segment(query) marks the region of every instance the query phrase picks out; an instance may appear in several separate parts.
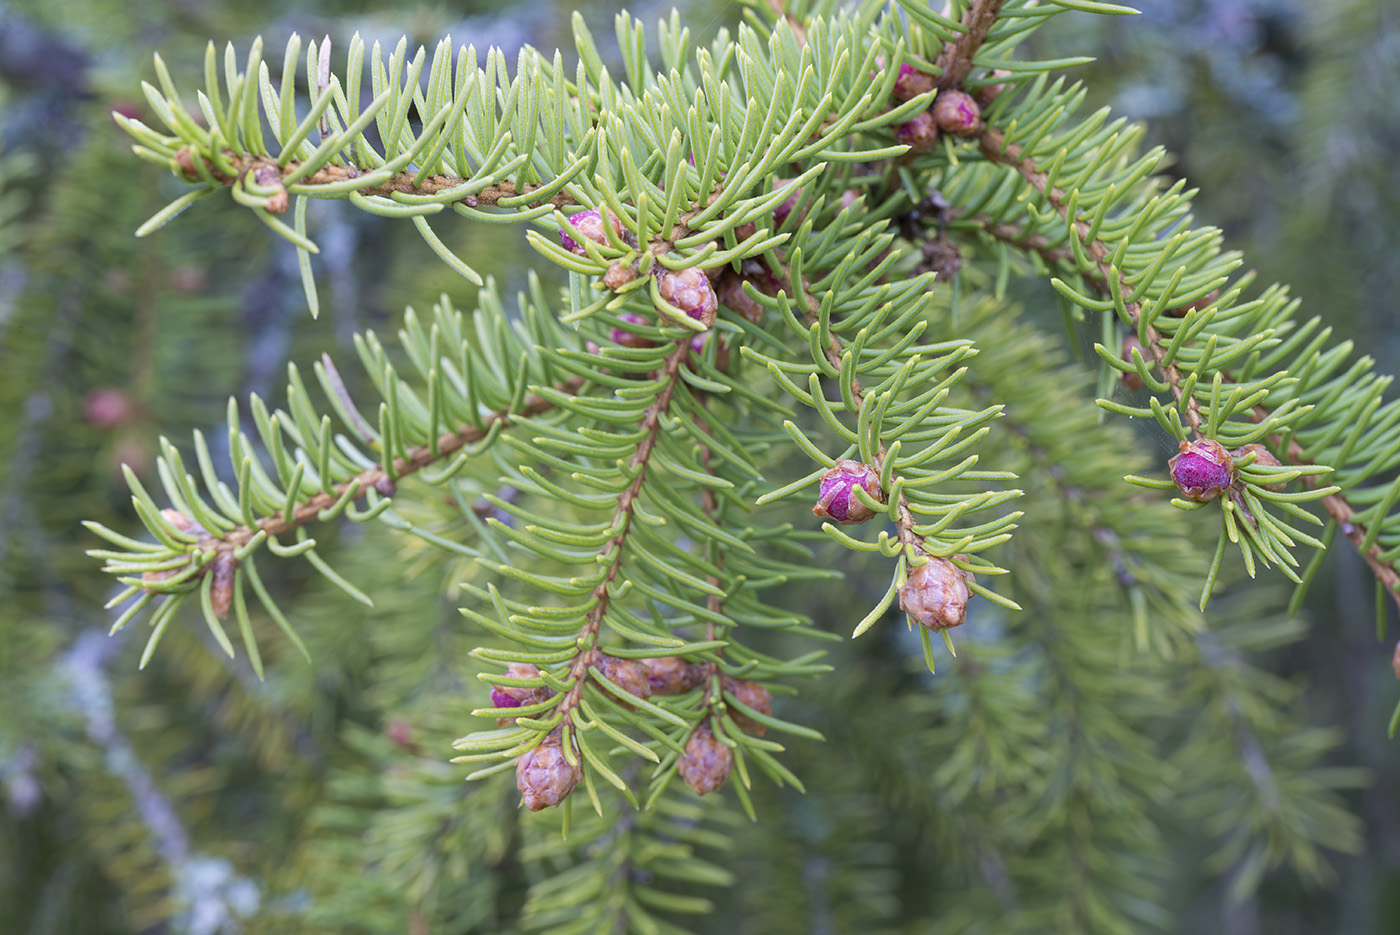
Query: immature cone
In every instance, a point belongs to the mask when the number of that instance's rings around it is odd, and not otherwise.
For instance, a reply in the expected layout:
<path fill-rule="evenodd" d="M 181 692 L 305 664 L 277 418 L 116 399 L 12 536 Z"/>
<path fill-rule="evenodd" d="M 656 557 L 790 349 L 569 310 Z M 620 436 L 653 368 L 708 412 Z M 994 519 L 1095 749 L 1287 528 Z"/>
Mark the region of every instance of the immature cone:
<path fill-rule="evenodd" d="M 979 87 L 972 92 L 975 101 L 983 108 L 990 106 L 1005 89 L 1005 83 L 997 83 Z M 1008 78 L 1013 73 L 1005 69 L 994 69 L 989 73 L 989 77 L 998 78 Z"/>
<path fill-rule="evenodd" d="M 702 683 L 706 677 L 706 667 L 690 663 L 679 657 L 670 656 L 666 657 L 647 658 L 639 660 L 647 669 L 649 686 L 651 695 L 672 694 L 680 694 L 690 691 Z"/>
<path fill-rule="evenodd" d="M 655 343 L 649 339 L 621 327 L 613 327 L 610 332 L 610 339 L 615 343 L 624 347 L 638 349 L 653 347 Z M 627 324 L 642 326 L 648 326 L 653 324 L 647 317 L 637 313 L 629 312 L 623 312 L 618 316 L 620 321 Z"/>
<path fill-rule="evenodd" d="M 1168 465 L 1172 479 L 1184 498 L 1196 502 L 1208 502 L 1218 498 L 1235 482 L 1237 473 L 1231 456 L 1222 445 L 1212 439 L 1197 439 L 1191 442 L 1179 442 L 1180 453 L 1169 460 Z"/>
<path fill-rule="evenodd" d="M 86 422 L 100 429 L 112 429 L 133 421 L 137 412 L 137 407 L 128 394 L 118 388 L 102 388 L 91 391 L 85 398 L 83 404 L 83 415 Z"/>
<path fill-rule="evenodd" d="M 745 292 L 743 285 L 747 281 L 762 295 L 776 297 L 783 287 L 762 262 L 754 260 L 744 260 L 741 266 L 741 271 L 737 273 L 726 267 L 717 284 L 717 297 L 720 302 L 752 323 L 759 323 L 765 308 Z"/>
<path fill-rule="evenodd" d="M 574 762 L 570 763 L 565 755 L 560 734 L 556 731 L 548 736 L 544 741 L 517 760 L 517 787 L 521 793 L 524 806 L 533 812 L 560 804 L 568 797 L 582 777 L 582 770 L 577 754 L 574 750 Z"/>
<path fill-rule="evenodd" d="M 733 751 L 718 740 L 708 727 L 701 726 L 695 730 L 686 744 L 685 753 L 678 761 L 678 771 L 685 782 L 699 795 L 704 795 L 719 789 L 726 781 L 733 765 L 734 757 Z"/>
<path fill-rule="evenodd" d="M 511 708 L 538 703 L 551 697 L 553 693 L 547 686 L 528 687 L 507 685 L 497 685 L 492 687 L 490 696 L 491 706 L 499 708 Z M 509 663 L 506 674 L 512 678 L 530 679 L 539 677 L 539 671 L 536 666 L 526 663 Z"/>
<path fill-rule="evenodd" d="M 620 261 L 614 261 L 609 267 L 603 278 L 603 283 L 606 288 L 616 291 L 636 279 L 636 272 L 631 264 Z"/>
<path fill-rule="evenodd" d="M 577 238 L 591 240 L 601 245 L 606 245 L 608 241 L 603 213 L 595 209 L 589 209 L 566 217 L 569 228 L 559 228 L 561 245 L 570 252 L 580 255 L 586 255 L 586 250 Z M 619 219 L 609 211 L 606 217 L 618 239 L 623 236 L 623 230 Z"/>
<path fill-rule="evenodd" d="M 1282 465 L 1278 458 L 1264 446 L 1258 443 L 1250 443 L 1232 451 L 1232 457 L 1237 460 L 1242 459 L 1251 453 L 1255 455 L 1253 466 L 1266 467 L 1281 467 Z M 1266 484 L 1261 485 L 1263 489 L 1276 492 L 1281 491 L 1286 487 L 1286 482 L 1282 483 Z"/>
<path fill-rule="evenodd" d="M 748 680 L 737 680 L 727 676 L 722 679 L 723 689 L 733 695 L 742 703 L 759 713 L 766 715 L 772 715 L 772 704 L 771 693 L 759 683 Z M 729 715 L 743 731 L 760 737 L 766 735 L 768 729 L 766 725 L 753 719 L 732 705 L 728 710 Z"/>
<path fill-rule="evenodd" d="M 707 328 L 713 324 L 718 305 L 716 294 L 706 274 L 697 268 L 692 267 L 680 270 L 663 269 L 658 276 L 658 291 L 665 300 L 683 311 L 691 318 L 700 322 Z"/>
<path fill-rule="evenodd" d="M 213 563 L 211 591 L 210 596 L 212 609 L 217 619 L 222 619 L 226 617 L 232 603 L 235 572 L 238 564 L 231 551 L 222 551 Z"/>
<path fill-rule="evenodd" d="M 897 78 L 892 89 L 892 95 L 899 100 L 908 100 L 933 89 L 935 85 L 935 80 L 933 76 L 915 69 L 910 65 L 901 63 Z"/>
<path fill-rule="evenodd" d="M 962 625 L 965 621 L 966 607 L 970 597 L 968 582 L 974 576 L 961 570 L 946 558 L 930 557 L 927 563 L 909 571 L 906 582 L 899 592 L 900 606 L 914 621 L 932 630 L 942 630 Z"/>
<path fill-rule="evenodd" d="M 624 659 L 601 654 L 596 667 L 603 677 L 625 691 L 645 700 L 651 693 L 648 668 L 641 661 Z M 634 707 L 616 696 L 612 696 L 624 707 L 634 711 Z"/>
<path fill-rule="evenodd" d="M 1132 352 L 1135 348 L 1146 362 L 1150 361 L 1143 349 L 1139 339 L 1133 335 L 1127 335 L 1123 341 L 1121 351 L 1121 359 L 1130 364 L 1134 363 Z M 1135 371 L 1124 371 L 1120 377 L 1121 382 L 1125 389 L 1131 392 L 1143 388 L 1144 382 L 1140 374 Z"/>
<path fill-rule="evenodd" d="M 917 114 L 909 121 L 895 128 L 894 134 L 897 142 L 908 146 L 915 152 L 931 150 L 937 141 L 938 127 L 933 116 L 927 110 Z"/>
<path fill-rule="evenodd" d="M 861 488 L 875 500 L 883 502 L 885 498 L 881 488 L 879 474 L 870 466 L 854 460 L 841 459 L 820 476 L 820 491 L 818 501 L 812 510 L 815 516 L 833 519 L 840 524 L 851 525 L 863 523 L 875 516 L 876 512 L 859 501 L 852 490 L 857 487 Z"/>
<path fill-rule="evenodd" d="M 933 119 L 939 129 L 954 136 L 968 136 L 976 133 L 981 123 L 981 109 L 971 95 L 959 90 L 941 91 L 935 98 L 932 109 Z"/>

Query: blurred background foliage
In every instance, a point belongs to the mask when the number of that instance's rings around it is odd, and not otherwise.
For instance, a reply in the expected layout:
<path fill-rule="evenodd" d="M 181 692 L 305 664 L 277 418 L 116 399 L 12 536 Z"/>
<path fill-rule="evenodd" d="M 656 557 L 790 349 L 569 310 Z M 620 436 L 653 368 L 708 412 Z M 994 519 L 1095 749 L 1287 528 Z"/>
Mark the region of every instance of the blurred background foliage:
<path fill-rule="evenodd" d="M 145 673 L 135 671 L 141 639 L 106 639 L 105 588 L 79 520 L 134 527 L 117 465 L 150 471 L 158 435 L 220 426 L 227 396 L 278 398 L 286 360 L 346 355 L 355 329 L 392 329 L 405 304 L 425 308 L 445 289 L 469 307 L 470 289 L 434 260 L 414 232 L 329 202 L 314 205 L 325 313 L 319 327 L 307 317 L 292 251 L 242 211 L 206 205 L 145 241 L 131 233 L 180 186 L 131 154 L 109 111 L 145 115 L 138 88 L 159 48 L 179 80 L 196 76 L 206 39 L 243 46 L 256 33 L 277 49 L 289 33 L 429 43 L 450 33 L 459 44 L 570 46 L 565 3 L 403 4 L 179 0 L 11 0 L 0 4 L 0 799 L 0 927 L 13 933 L 464 932 L 508 930 L 539 865 L 522 861 L 515 792 L 504 782 L 468 788 L 446 758 L 482 693 L 460 661 L 476 642 L 454 610 L 454 587 L 471 569 L 431 560 L 376 529 L 343 529 L 338 568 L 383 600 L 367 615 L 318 582 L 276 580 L 316 659 L 269 658 L 267 682 L 213 652 L 196 626 L 179 631 Z M 1090 101 L 1150 122 L 1152 139 L 1179 154 L 1175 169 L 1200 188 L 1198 220 L 1219 225 L 1267 281 L 1280 280 L 1391 373 L 1400 372 L 1400 332 L 1391 325 L 1400 267 L 1391 254 L 1400 243 L 1400 8 L 1391 0 L 1147 0 L 1139 18 L 1062 17 L 1033 40 L 1039 57 L 1088 53 Z M 988 870 L 1015 844 L 986 819 L 1017 806 L 1013 793 L 940 787 L 936 761 L 982 718 L 973 666 L 920 676 L 918 648 L 887 627 L 887 637 L 834 647 L 836 674 L 781 702 L 828 735 L 828 745 L 795 745 L 790 762 L 811 794 L 768 791 L 761 823 L 727 826 L 733 847 L 717 859 L 746 885 L 709 894 L 720 905 L 706 932 L 971 932 L 977 901 L 997 898 Z M 1276 742 L 1336 747 L 1326 762 L 1367 772 L 1332 776 L 1355 820 L 1332 812 L 1327 788 L 1292 790 L 1342 846 L 1364 838 L 1361 854 L 1333 857 L 1326 884 L 1301 887 L 1290 871 L 1267 875 L 1255 896 L 1233 901 L 1205 842 L 1172 830 L 1171 816 L 1113 843 L 1114 872 L 1156 875 L 1179 932 L 1400 932 L 1400 757 L 1383 732 L 1397 686 L 1374 632 L 1369 580 L 1352 553 L 1338 548 L 1300 621 L 1283 620 L 1279 594 L 1253 589 L 1212 609 L 1212 680 L 1135 686 L 1138 702 L 1155 691 L 1198 701 L 1207 725 L 1239 677 L 1277 703 Z M 1066 627 L 1059 652 L 1113 703 L 1115 684 L 1145 678 L 1116 654 L 1122 616 L 1084 611 L 1081 628 Z M 533 261 L 521 234 L 459 224 L 453 246 L 514 293 Z M 1011 568 L 1036 567 L 1051 582 L 1111 574 L 1101 559 L 1021 534 Z M 786 595 L 827 629 L 843 631 L 870 601 L 857 567 L 846 590 Z M 1210 744 L 1171 736 L 1172 768 L 1208 784 L 1224 769 Z M 1161 442 L 1117 428 L 1105 457 L 1114 475 L 1158 459 Z M 682 9 L 702 38 L 738 20 L 738 6 L 703 0 Z M 1090 392 L 1072 340 L 1054 378 L 1085 402 Z M 1026 319 L 1041 326 L 1058 318 L 1044 284 L 1029 284 Z M 908 719 L 875 725 L 850 716 L 897 694 Z M 1042 607 L 1032 623 L 983 612 L 973 626 L 1021 628 L 1059 619 Z M 583 9 L 597 36 L 611 35 L 612 4 L 589 0 Z M 1146 710 L 1122 711 L 1126 732 L 1168 731 Z M 1007 459 L 1036 486 L 1035 456 L 1008 442 Z M 987 660 L 991 672 L 1013 686 L 1016 660 Z M 1125 781 L 1131 795 L 1152 797 L 1151 775 Z M 651 22 L 670 7 L 649 2 L 631 10 Z M 1034 580 L 1017 599 L 1036 608 Z"/>

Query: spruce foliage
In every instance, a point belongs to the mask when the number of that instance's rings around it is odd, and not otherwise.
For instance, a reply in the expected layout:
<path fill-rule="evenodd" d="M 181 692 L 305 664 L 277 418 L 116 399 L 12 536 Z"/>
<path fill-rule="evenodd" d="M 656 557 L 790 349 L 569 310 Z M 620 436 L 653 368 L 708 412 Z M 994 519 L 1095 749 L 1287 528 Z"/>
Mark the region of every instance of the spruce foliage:
<path fill-rule="evenodd" d="M 161 442 L 151 472 L 125 467 L 133 514 L 87 525 L 104 543 L 90 552 L 118 582 L 111 633 L 144 627 L 140 665 L 230 720 L 258 771 L 253 798 L 302 802 L 303 825 L 280 830 L 293 875 L 268 853 L 219 864 L 222 907 L 251 931 L 656 932 L 721 931 L 1136 932 L 1172 929 L 1171 889 L 1220 874 L 1239 899 L 1279 867 L 1313 883 L 1329 879 L 1329 852 L 1355 852 L 1361 832 L 1339 794 L 1364 778 L 1328 762 L 1337 737 L 1301 722 L 1299 689 L 1255 667 L 1250 655 L 1296 638 L 1295 612 L 1330 548 L 1355 548 L 1374 575 L 1380 622 L 1400 580 L 1400 415 L 1384 377 L 1278 286 L 1260 286 L 1216 228 L 1195 225 L 1187 183 L 1165 178 L 1166 153 L 1106 109 L 1085 113 L 1072 59 L 1030 59 L 1025 40 L 1054 16 L 1132 12 L 1091 0 L 955 0 L 941 13 L 922 3 L 800 2 L 746 7 L 744 24 L 700 47 L 676 13 L 654 33 L 619 13 L 616 75 L 580 16 L 573 20 L 576 56 L 439 44 L 433 50 L 291 41 L 281 55 L 209 45 L 198 90 L 157 61 L 143 95 L 156 121 L 116 114 L 139 156 L 182 184 L 137 232 L 168 240 L 222 192 L 291 245 L 310 314 L 335 320 L 312 200 L 332 200 L 409 225 L 476 299 L 408 308 L 393 335 L 357 332 L 355 369 L 325 353 L 288 368 L 285 391 L 229 400 L 225 433 Z M 566 286 L 531 273 L 517 296 L 505 297 L 455 231 L 462 224 L 517 226 Z M 170 840 L 139 844 L 149 923 L 192 911 Z M 1228 481 L 1209 499 L 1143 442 L 1149 430 L 1190 454 L 1205 439 L 1232 453 Z M 1027 294 L 1057 305 L 1070 335 L 1093 334 L 1097 374 L 1067 358 L 1017 304 Z M 854 620 L 816 616 L 803 592 L 860 598 Z M 255 912 L 233 867 L 258 869 L 267 884 Z M 304 656 L 320 686 L 278 676 Z M 196 800 L 201 775 L 165 757 Z M 873 474 L 869 487 L 841 480 L 851 461 Z M 324 710 L 328 687 L 355 712 Z"/>

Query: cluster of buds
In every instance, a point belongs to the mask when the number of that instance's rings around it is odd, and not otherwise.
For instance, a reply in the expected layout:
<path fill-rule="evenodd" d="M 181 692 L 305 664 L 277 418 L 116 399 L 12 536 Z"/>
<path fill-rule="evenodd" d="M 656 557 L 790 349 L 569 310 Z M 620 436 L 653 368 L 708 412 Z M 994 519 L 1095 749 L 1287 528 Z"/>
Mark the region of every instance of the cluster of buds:
<path fill-rule="evenodd" d="M 863 489 L 873 500 L 885 502 L 878 472 L 868 465 L 854 460 L 841 459 L 820 476 L 820 488 L 819 499 L 811 510 L 815 516 L 832 519 L 841 524 L 850 525 L 864 523 L 875 516 L 876 512 L 860 501 L 854 492 L 856 488 Z"/>
<path fill-rule="evenodd" d="M 264 207 L 269 213 L 278 214 L 285 214 L 290 204 L 289 195 L 282 181 L 281 173 L 275 166 L 263 165 L 256 168 L 253 172 L 253 180 L 256 185 L 266 189 L 272 189 L 272 194 L 267 197 Z"/>
<path fill-rule="evenodd" d="M 719 789 L 726 782 L 734 763 L 734 754 L 731 748 L 720 741 L 708 726 L 702 726 L 695 729 L 687 742 L 684 755 L 679 758 L 677 768 L 682 779 L 699 795 L 704 795 Z"/>
<path fill-rule="evenodd" d="M 637 698 L 681 694 L 701 687 L 714 672 L 712 665 L 692 663 L 675 656 L 631 660 L 597 652 L 591 664 L 593 673 Z M 564 754 L 560 730 L 556 730 L 516 762 L 517 785 L 527 808 L 534 811 L 563 802 L 583 775 L 576 751 L 572 759 Z M 694 730 L 678 767 L 684 780 L 701 795 L 718 789 L 726 781 L 734 759 L 732 750 L 718 739 L 707 725 Z M 751 711 L 767 717 L 773 711 L 770 691 L 757 682 L 722 676 L 721 690 Z M 554 694 L 546 685 L 495 685 L 491 692 L 492 706 L 499 708 L 520 707 L 548 700 Z M 726 710 L 739 729 L 759 737 L 766 735 L 767 727 L 731 702 Z M 510 663 L 506 676 L 522 682 L 540 680 L 538 667 L 525 663 Z M 617 703 L 628 710 L 635 710 L 626 700 L 618 698 Z M 513 719 L 498 720 L 500 726 L 513 723 Z"/>
<path fill-rule="evenodd" d="M 517 786 L 522 795 L 522 802 L 531 812 L 561 804 L 571 793 L 582 777 L 582 769 L 576 745 L 571 741 L 571 750 L 565 752 L 561 732 L 557 730 L 546 736 L 541 743 L 519 758 L 516 764 Z"/>
<path fill-rule="evenodd" d="M 909 570 L 905 584 L 899 591 L 900 606 L 912 620 L 929 629 L 938 631 L 960 626 L 965 622 L 967 605 L 971 595 L 968 582 L 976 580 L 972 573 L 963 571 L 947 558 L 928 556 L 925 564 Z"/>
<path fill-rule="evenodd" d="M 559 229 L 561 245 L 567 250 L 578 255 L 586 255 L 586 249 L 579 239 L 590 240 L 600 245 L 608 245 L 607 226 L 611 227 L 617 239 L 623 239 L 623 230 L 620 220 L 608 210 L 589 209 L 566 217 L 569 227 Z"/>

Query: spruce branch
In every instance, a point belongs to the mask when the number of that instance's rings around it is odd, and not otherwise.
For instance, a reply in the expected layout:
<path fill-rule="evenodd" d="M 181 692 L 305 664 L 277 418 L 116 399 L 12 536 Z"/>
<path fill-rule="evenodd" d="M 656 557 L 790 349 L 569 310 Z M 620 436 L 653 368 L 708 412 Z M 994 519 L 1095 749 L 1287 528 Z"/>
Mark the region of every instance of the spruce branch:
<path fill-rule="evenodd" d="M 579 703 L 590 672 L 601 656 L 595 645 L 601 624 L 611 599 L 610 587 L 622 568 L 624 552 L 635 514 L 635 504 L 647 475 L 647 468 L 679 381 L 679 372 L 691 354 L 690 339 L 686 337 L 677 341 L 674 348 L 667 356 L 659 378 L 662 387 L 641 418 L 641 438 L 629 462 L 627 472 L 633 478 L 620 496 L 609 527 L 615 531 L 599 552 L 600 556 L 609 558 L 607 571 L 593 592 L 594 606 L 588 613 L 577 637 L 578 652 L 569 664 L 569 678 L 575 683 L 564 695 L 555 711 L 566 722 L 573 724 L 573 712 Z"/>
<path fill-rule="evenodd" d="M 1142 347 L 1154 360 L 1179 407 L 1184 400 L 1185 419 L 1197 437 L 1205 435 L 1199 399 L 1187 389 L 1185 378 L 1173 363 L 1165 363 L 1170 343 L 1152 324 L 1141 325 L 1143 310 L 1141 302 L 1129 299 L 1135 290 L 1112 265 L 1113 250 L 1103 240 L 1093 237 L 1091 223 L 1081 218 L 1071 217 L 1067 192 L 1050 184 L 1050 176 L 1020 146 L 1007 144 L 1003 132 L 991 126 L 980 135 L 980 150 L 991 161 L 1012 168 L 1045 198 L 1094 262 L 1091 271 L 1078 268 L 1087 283 L 1106 299 L 1120 294 L 1131 325 L 1147 338 Z M 1345 537 L 1351 542 L 1390 597 L 1400 607 L 1400 572 L 1382 558 L 1385 550 L 1373 541 L 1368 548 L 1368 528 L 1354 518 L 1357 511 L 1341 492 L 1323 494 L 1318 500 Z M 992 237 L 1038 253 L 1045 261 L 1074 266 L 1073 251 L 1051 246 L 1041 235 L 1027 236 L 1012 224 L 994 223 L 982 227 Z M 1281 432 L 1269 435 L 1276 449 L 1284 451 L 1288 464 L 1301 467 L 1319 466 L 1306 456 L 1302 446 L 1295 438 L 1284 445 Z M 1267 422 L 1274 413 L 1260 403 L 1249 410 L 1250 418 L 1259 425 Z M 1317 474 L 1304 474 L 1300 480 L 1312 490 L 1320 487 Z"/>

